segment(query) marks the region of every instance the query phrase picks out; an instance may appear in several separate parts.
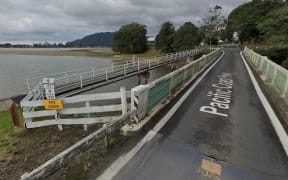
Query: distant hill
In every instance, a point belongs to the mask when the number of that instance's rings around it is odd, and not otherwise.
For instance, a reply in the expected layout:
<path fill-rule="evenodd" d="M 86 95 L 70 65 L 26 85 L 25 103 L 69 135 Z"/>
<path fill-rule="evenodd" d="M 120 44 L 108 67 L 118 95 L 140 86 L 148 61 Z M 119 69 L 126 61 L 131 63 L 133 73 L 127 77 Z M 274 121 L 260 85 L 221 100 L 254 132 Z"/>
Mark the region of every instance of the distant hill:
<path fill-rule="evenodd" d="M 79 47 L 96 46 L 111 46 L 112 44 L 113 37 L 113 33 L 111 32 L 100 32 L 102 33 L 97 33 L 86 36 L 81 39 L 79 39 L 69 42 L 66 43 L 66 46 L 71 47 Z"/>

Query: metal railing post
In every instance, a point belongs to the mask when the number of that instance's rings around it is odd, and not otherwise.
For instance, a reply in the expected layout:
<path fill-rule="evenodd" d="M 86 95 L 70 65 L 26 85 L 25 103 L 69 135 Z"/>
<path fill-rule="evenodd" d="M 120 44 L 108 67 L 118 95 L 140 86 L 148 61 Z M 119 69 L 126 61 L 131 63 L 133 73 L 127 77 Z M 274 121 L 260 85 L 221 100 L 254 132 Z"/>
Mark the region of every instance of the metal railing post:
<path fill-rule="evenodd" d="M 138 58 L 138 71 L 140 71 L 140 60 Z"/>
<path fill-rule="evenodd" d="M 82 75 L 81 73 L 80 76 L 80 87 L 83 88 Z"/>
<path fill-rule="evenodd" d="M 109 76 L 108 78 L 108 68 L 106 68 L 105 71 L 106 80 L 108 80 Z"/>
<path fill-rule="evenodd" d="M 95 70 L 93 66 L 92 68 L 92 73 L 94 79 L 95 77 Z"/>
<path fill-rule="evenodd" d="M 65 72 L 66 81 L 67 85 L 69 82 L 69 77 L 67 72 Z"/>
<path fill-rule="evenodd" d="M 29 80 L 26 80 L 26 85 L 29 92 L 31 89 L 30 85 Z"/>

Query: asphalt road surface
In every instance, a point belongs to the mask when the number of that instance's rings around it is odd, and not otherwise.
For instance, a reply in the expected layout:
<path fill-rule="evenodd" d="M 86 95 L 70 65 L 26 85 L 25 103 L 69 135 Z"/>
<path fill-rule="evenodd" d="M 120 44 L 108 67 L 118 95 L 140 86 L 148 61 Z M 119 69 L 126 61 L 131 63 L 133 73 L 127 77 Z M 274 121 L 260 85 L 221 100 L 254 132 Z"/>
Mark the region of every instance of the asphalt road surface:
<path fill-rule="evenodd" d="M 225 49 L 226 53 L 222 60 L 210 71 L 184 102 L 174 115 L 155 137 L 141 149 L 133 159 L 116 175 L 114 179 L 145 179 L 154 180 L 163 179 L 167 180 L 184 179 L 222 179 L 226 180 L 241 179 L 288 179 L 288 159 L 273 128 L 269 118 L 266 113 L 257 95 L 244 64 L 240 56 L 240 49 L 235 48 L 233 49 Z"/>

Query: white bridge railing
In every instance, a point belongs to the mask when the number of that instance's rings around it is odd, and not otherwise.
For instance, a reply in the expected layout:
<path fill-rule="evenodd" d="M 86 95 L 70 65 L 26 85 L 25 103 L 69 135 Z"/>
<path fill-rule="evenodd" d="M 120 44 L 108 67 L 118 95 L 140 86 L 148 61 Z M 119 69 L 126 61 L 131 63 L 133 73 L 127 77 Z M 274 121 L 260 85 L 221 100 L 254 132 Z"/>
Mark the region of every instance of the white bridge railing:
<path fill-rule="evenodd" d="M 44 104 L 42 100 L 21 101 L 21 106 L 23 109 L 23 115 L 25 119 L 25 124 L 24 122 L 26 128 L 33 128 L 46 126 L 57 125 L 60 130 L 62 130 L 62 125 L 66 125 L 79 124 L 84 126 L 84 130 L 86 130 L 88 124 L 103 123 L 108 123 L 112 122 L 121 116 L 121 114 L 124 115 L 130 108 L 127 99 L 130 98 L 130 92 L 126 92 L 125 88 L 120 88 L 120 92 L 105 93 L 99 94 L 80 95 L 61 99 L 63 104 L 64 110 L 44 110 Z"/>
<path fill-rule="evenodd" d="M 191 57 L 200 53 L 202 51 L 199 49 L 190 50 L 173 53 L 167 54 L 146 59 L 141 59 L 114 64 L 110 66 L 106 67 L 93 67 L 71 71 L 42 75 L 32 78 L 26 79 L 26 84 L 29 91 L 28 95 L 25 98 L 25 100 L 39 99 L 43 98 L 41 91 L 42 86 L 41 84 L 43 78 L 54 78 L 56 87 L 56 93 L 61 92 L 70 88 L 82 88 L 86 85 L 95 82 L 107 81 L 110 79 L 121 76 L 124 77 L 129 74 L 137 72 L 140 72 L 144 70 L 151 69 L 186 58 Z"/>

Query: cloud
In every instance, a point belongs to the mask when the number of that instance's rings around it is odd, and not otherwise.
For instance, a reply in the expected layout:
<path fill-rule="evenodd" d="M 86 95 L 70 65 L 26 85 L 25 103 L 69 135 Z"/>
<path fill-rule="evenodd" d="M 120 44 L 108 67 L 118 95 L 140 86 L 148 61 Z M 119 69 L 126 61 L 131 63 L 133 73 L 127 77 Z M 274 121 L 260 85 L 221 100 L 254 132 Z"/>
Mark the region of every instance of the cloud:
<path fill-rule="evenodd" d="M 218 4 L 223 7 L 223 14 L 227 16 L 232 10 L 240 4 L 248 1 L 246 0 L 192 0 L 111 0 L 83 0 L 79 1 L 75 0 L 19 0 L 15 1 L 5 0 L 0 0 L 0 42 L 41 42 L 45 41 L 52 42 L 66 42 L 93 33 L 107 31 L 111 32 L 117 30 L 121 25 L 136 22 L 147 25 L 148 34 L 153 35 L 157 34 L 162 23 L 168 20 L 172 21 L 177 28 L 187 21 L 191 21 L 195 23 L 208 12 L 209 5 Z"/>

